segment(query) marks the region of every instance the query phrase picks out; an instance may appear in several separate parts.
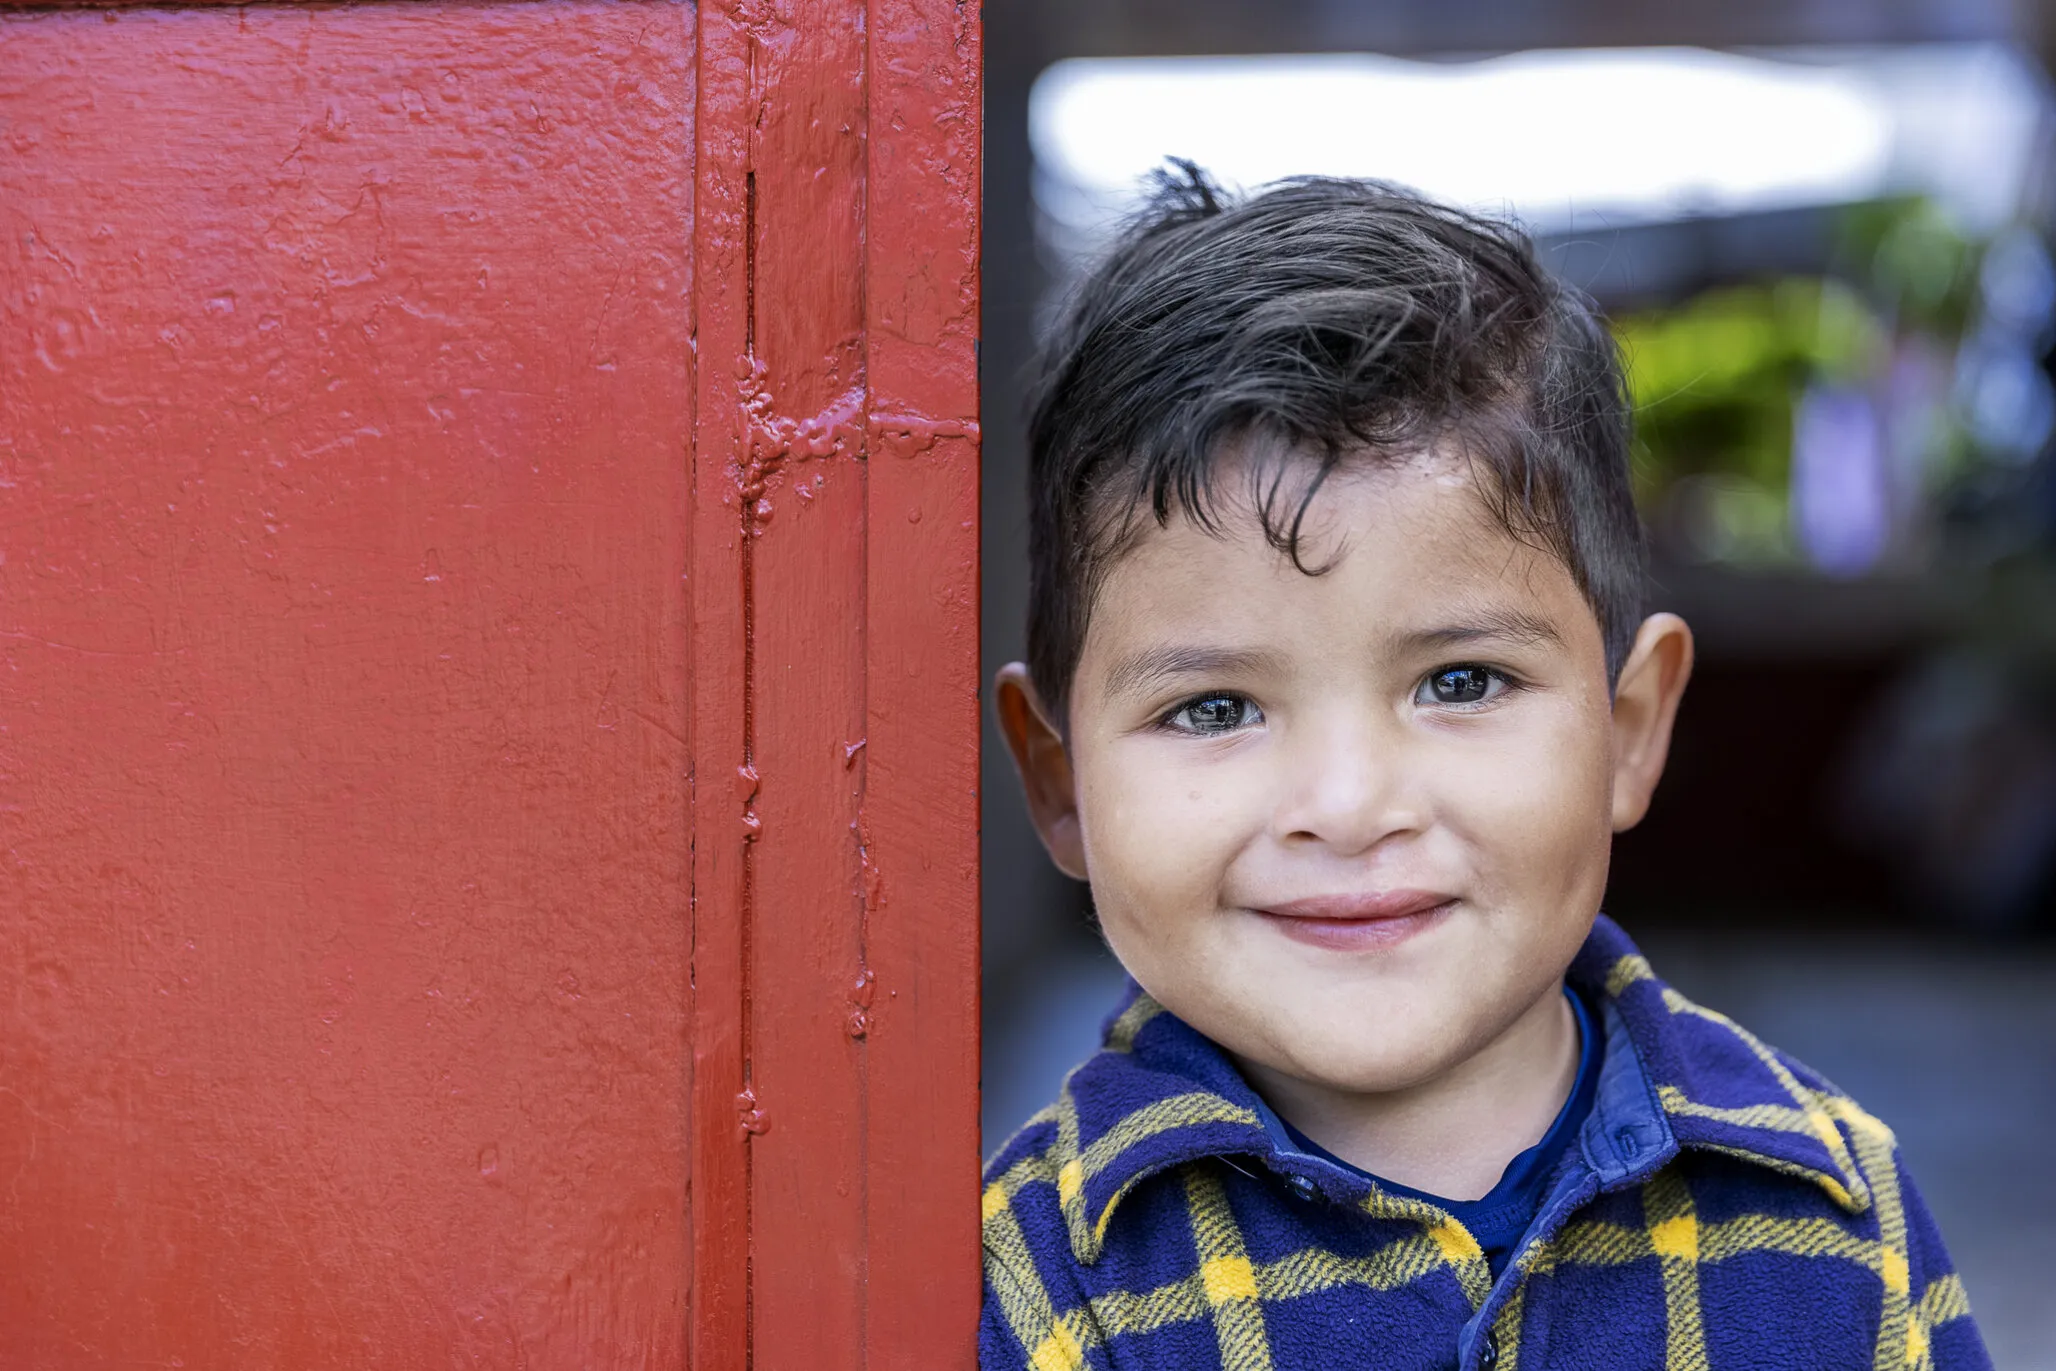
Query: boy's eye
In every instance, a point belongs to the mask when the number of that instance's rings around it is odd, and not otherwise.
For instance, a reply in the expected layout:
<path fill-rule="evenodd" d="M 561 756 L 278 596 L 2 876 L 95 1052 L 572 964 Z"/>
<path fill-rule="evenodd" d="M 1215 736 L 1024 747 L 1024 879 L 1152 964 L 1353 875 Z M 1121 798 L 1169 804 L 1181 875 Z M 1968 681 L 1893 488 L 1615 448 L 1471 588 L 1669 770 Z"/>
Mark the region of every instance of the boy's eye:
<path fill-rule="evenodd" d="M 1415 700 L 1421 704 L 1462 705 L 1478 703 L 1497 695 L 1505 688 L 1506 680 L 1501 674 L 1485 667 L 1473 665 L 1460 665 L 1440 669 L 1430 674 L 1422 683 Z"/>
<path fill-rule="evenodd" d="M 1236 695 L 1218 694 L 1197 698 L 1179 707 L 1169 716 L 1168 723 L 1182 731 L 1206 734 L 1225 733 L 1262 720 L 1261 713 L 1252 701 Z"/>

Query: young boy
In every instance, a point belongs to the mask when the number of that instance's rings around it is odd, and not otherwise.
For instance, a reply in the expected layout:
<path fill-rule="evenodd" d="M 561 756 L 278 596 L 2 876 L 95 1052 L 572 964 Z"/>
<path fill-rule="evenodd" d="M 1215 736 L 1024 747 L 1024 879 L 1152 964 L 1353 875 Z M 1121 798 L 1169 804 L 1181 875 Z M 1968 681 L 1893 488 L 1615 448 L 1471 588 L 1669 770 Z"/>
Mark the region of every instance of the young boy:
<path fill-rule="evenodd" d="M 1232 204 L 1185 167 L 1076 293 L 1046 346 L 1033 406 L 1030 659 L 999 674 L 997 708 L 1042 838 L 1061 869 L 1089 882 L 1104 935 L 1136 983 L 1097 1053 L 989 1164 L 982 1208 L 987 1288 L 980 1361 L 989 1368 L 1710 1368 L 1986 1367 L 1988 1361 L 1946 1253 L 1881 1124 L 1811 1071 L 1665 986 L 1599 908 L 1613 834 L 1641 820 L 1659 777 L 1693 649 L 1682 620 L 1640 612 L 1644 552 L 1629 487 L 1627 417 L 1614 345 L 1587 303 L 1543 275 L 1522 235 L 1377 184 L 1307 179 Z"/>

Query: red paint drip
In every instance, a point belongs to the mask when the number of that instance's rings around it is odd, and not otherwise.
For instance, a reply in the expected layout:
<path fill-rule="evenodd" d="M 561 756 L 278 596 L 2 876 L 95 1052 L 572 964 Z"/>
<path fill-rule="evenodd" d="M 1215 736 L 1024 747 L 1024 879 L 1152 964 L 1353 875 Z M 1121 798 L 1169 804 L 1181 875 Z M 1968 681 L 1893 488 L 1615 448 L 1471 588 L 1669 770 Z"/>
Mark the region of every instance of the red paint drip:
<path fill-rule="evenodd" d="M 860 973 L 853 986 L 850 997 L 852 1008 L 848 1018 L 846 1031 L 851 1040 L 861 1040 L 868 1035 L 873 1022 L 870 1012 L 875 997 L 876 977 L 872 970 L 865 968 Z"/>
<path fill-rule="evenodd" d="M 754 766 L 746 764 L 737 768 L 737 781 L 736 792 L 742 804 L 740 820 L 745 843 L 754 841 L 762 832 L 763 824 L 761 817 L 756 813 L 754 802 L 760 790 L 760 777 Z"/>
<path fill-rule="evenodd" d="M 950 439 L 978 441 L 979 428 L 976 422 L 962 419 L 939 419 L 921 415 L 895 414 L 874 414 L 870 418 L 873 448 L 890 456 L 909 459 L 924 455 L 940 441 Z"/>
<path fill-rule="evenodd" d="M 865 390 L 861 381 L 846 388 L 816 413 L 802 418 L 779 414 L 774 393 L 766 386 L 767 367 L 752 354 L 738 367 L 740 392 L 745 421 L 742 464 L 732 472 L 742 501 L 744 528 L 753 536 L 760 535 L 775 511 L 766 496 L 777 487 L 788 463 L 861 454 Z"/>

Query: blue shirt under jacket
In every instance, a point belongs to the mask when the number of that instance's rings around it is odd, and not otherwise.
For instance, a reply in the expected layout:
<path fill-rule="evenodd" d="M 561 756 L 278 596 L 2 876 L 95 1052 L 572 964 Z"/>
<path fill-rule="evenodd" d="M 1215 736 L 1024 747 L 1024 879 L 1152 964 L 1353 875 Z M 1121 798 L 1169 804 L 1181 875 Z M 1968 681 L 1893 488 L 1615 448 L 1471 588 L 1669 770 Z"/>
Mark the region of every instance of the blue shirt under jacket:
<path fill-rule="evenodd" d="M 1824 1371 L 1830 1368 L 1990 1368 L 1960 1283 L 1886 1127 L 1816 1074 L 1659 981 L 1620 929 L 1602 916 L 1565 979 L 1599 1009 L 1605 1048 L 1595 1097 L 1512 1261 L 1495 1277 L 1474 1235 L 1444 1208 L 1308 1154 L 1265 1126 L 1263 1105 L 1216 1046 L 1136 990 L 1108 1023 L 1103 1048 L 1069 1076 L 1057 1103 L 1028 1123 L 988 1165 L 982 1205 L 986 1293 L 979 1348 L 982 1368 L 1222 1371 L 1560 1371 L 1663 1367 L 1668 1371 Z"/>

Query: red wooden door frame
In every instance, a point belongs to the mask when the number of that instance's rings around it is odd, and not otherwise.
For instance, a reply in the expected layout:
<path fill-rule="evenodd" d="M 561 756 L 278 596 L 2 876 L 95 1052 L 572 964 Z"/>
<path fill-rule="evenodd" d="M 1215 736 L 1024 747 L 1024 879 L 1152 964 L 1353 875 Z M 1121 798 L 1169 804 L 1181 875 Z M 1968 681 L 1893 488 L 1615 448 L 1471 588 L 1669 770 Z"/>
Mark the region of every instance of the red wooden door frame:
<path fill-rule="evenodd" d="M 971 1366 L 976 1315 L 977 828 L 976 371 L 979 66 L 977 16 L 956 0 L 800 0 L 785 7 L 748 1 L 700 11 L 699 323 L 694 626 L 696 648 L 749 662 L 743 677 L 700 678 L 695 720 L 694 1348 L 752 1348 L 755 1365 Z M 833 547 L 780 539 L 781 524 L 803 500 L 840 502 Z M 863 455 L 861 485 L 816 484 L 822 468 Z"/>
<path fill-rule="evenodd" d="M 693 110 L 691 283 L 677 307 L 691 316 L 691 431 L 678 434 L 679 462 L 691 464 L 680 613 L 689 616 L 689 956 L 675 971 L 690 1036 L 689 1121 L 686 1363 L 695 1367 L 971 1367 L 977 1314 L 977 510 L 976 349 L 980 117 L 978 13 L 957 0 L 727 0 L 690 7 L 642 0 L 692 29 Z"/>

